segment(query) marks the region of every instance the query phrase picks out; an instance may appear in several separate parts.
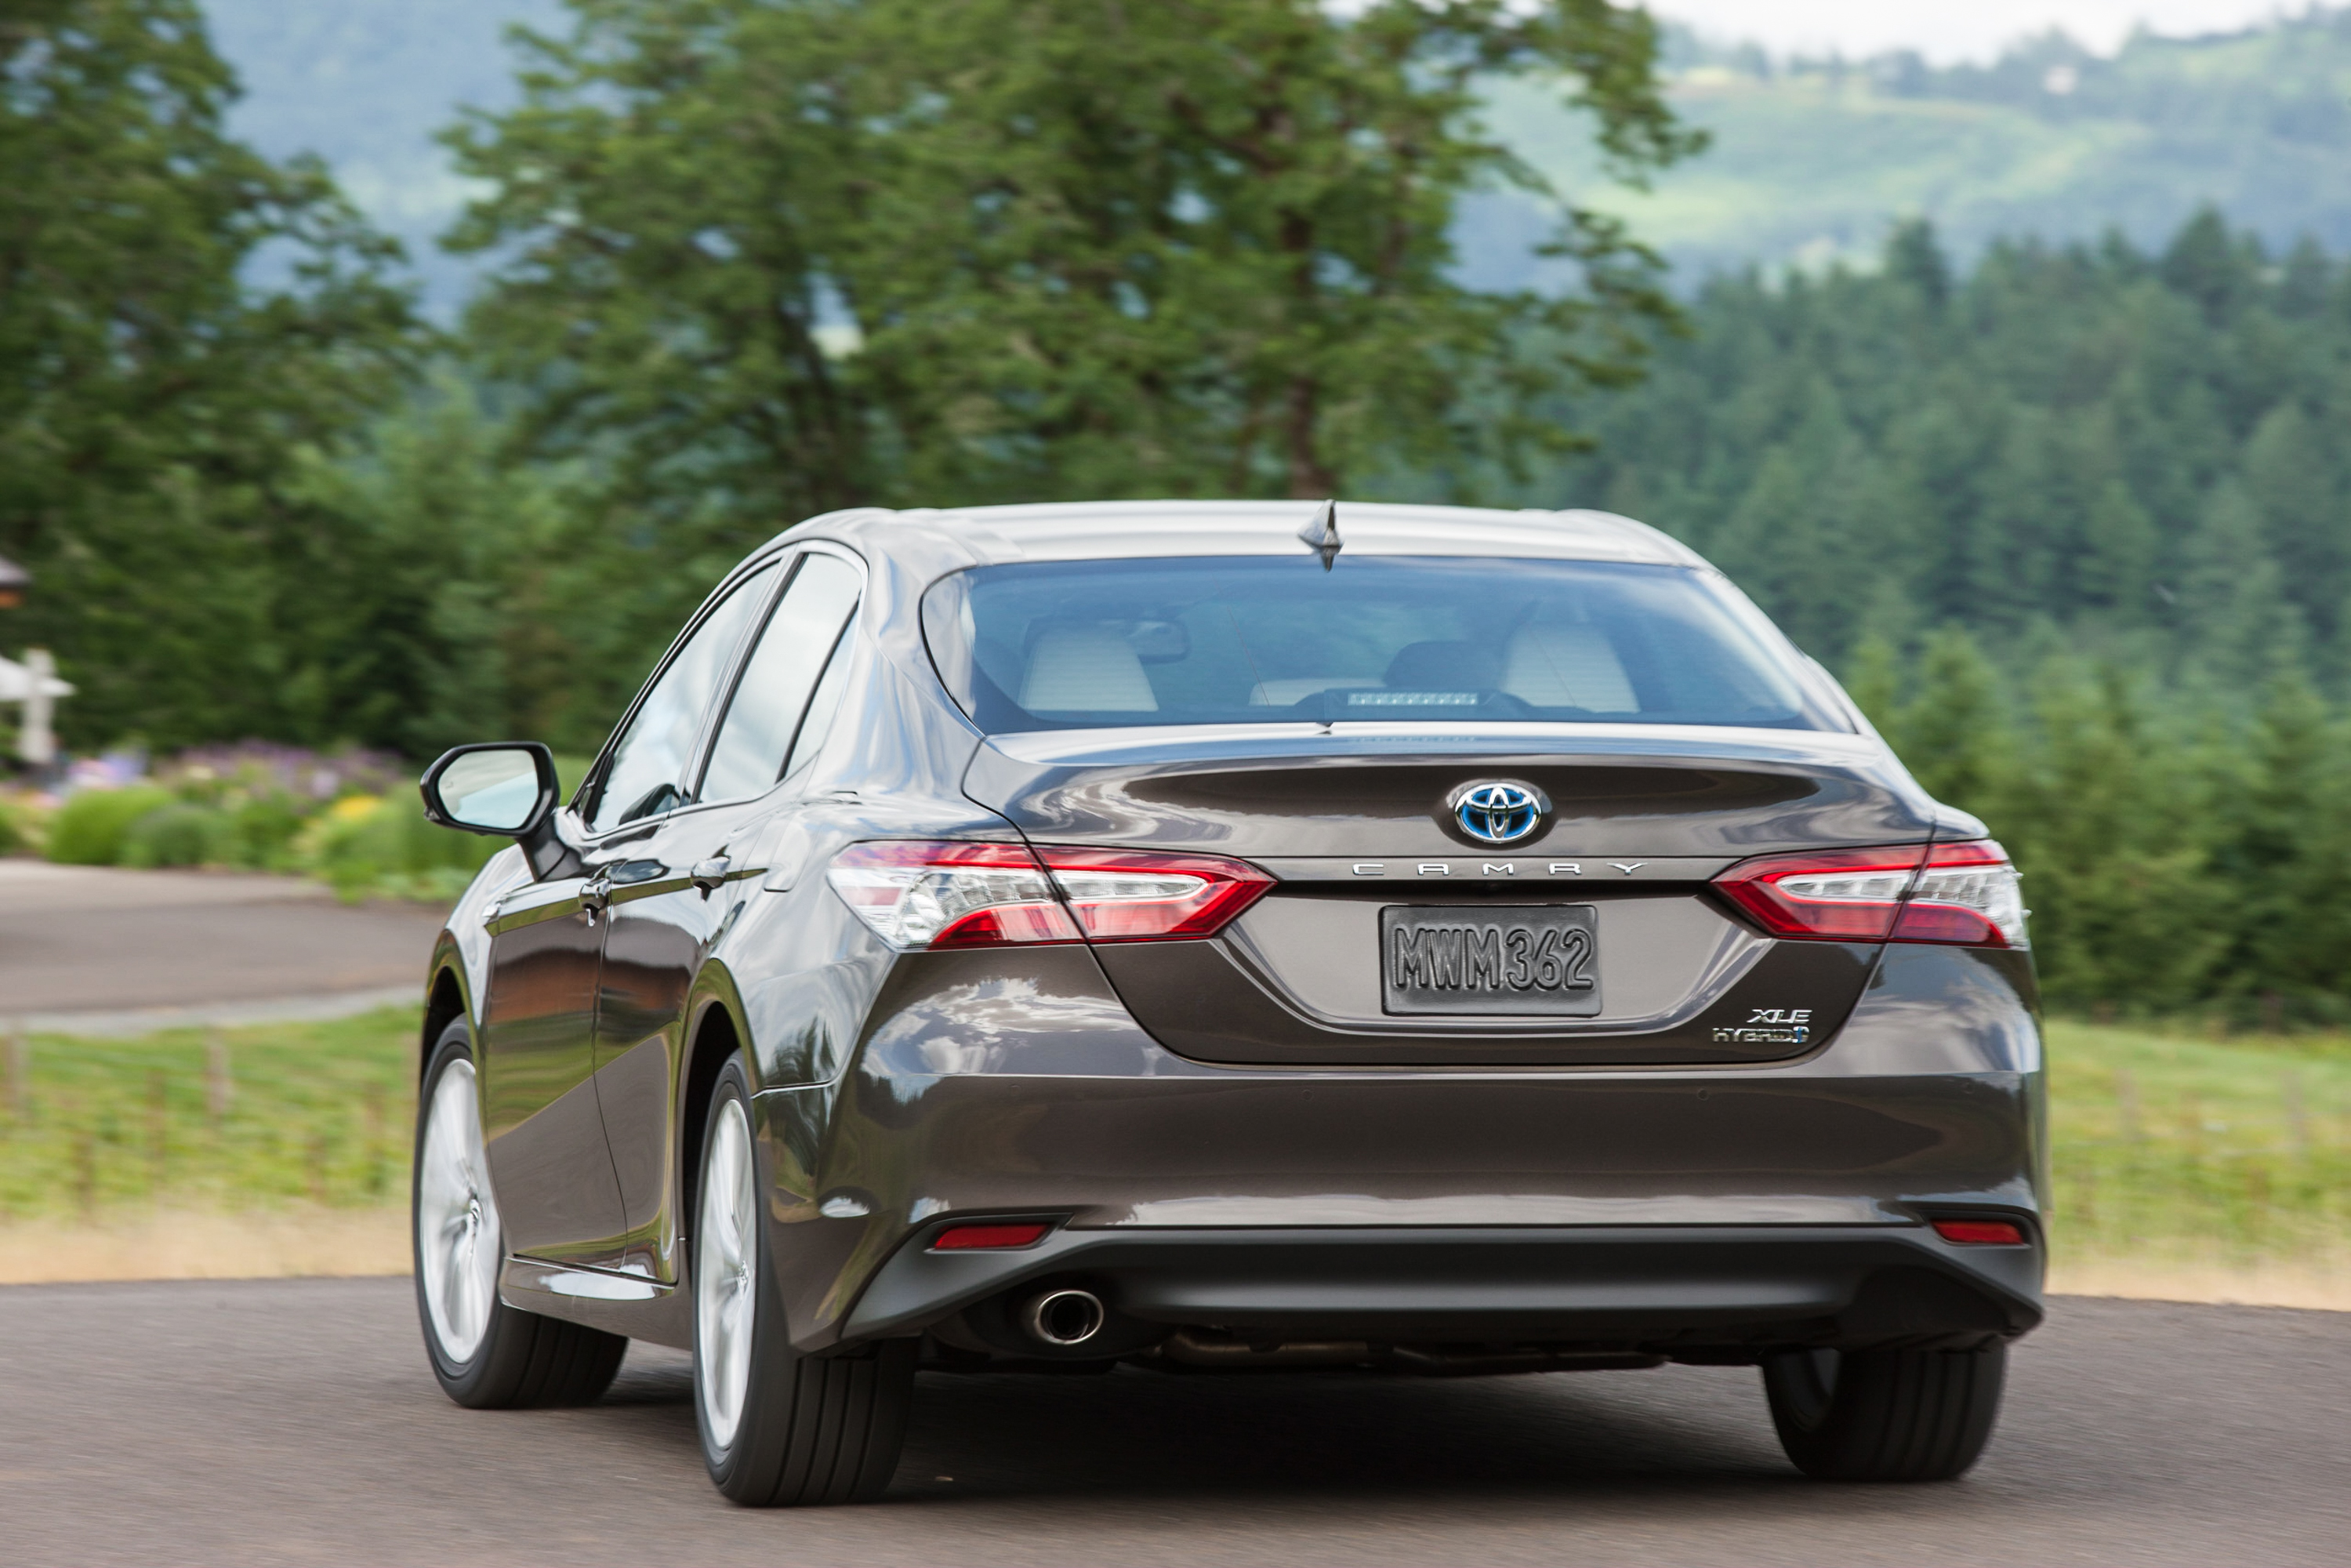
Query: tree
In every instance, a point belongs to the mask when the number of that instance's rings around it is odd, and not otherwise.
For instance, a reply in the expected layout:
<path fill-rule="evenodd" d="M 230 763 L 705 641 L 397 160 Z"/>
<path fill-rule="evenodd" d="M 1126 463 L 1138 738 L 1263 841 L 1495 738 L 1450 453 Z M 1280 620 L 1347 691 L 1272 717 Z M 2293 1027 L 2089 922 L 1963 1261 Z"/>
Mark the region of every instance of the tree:
<path fill-rule="evenodd" d="M 462 167 L 494 187 L 453 236 L 458 247 L 512 255 L 470 320 L 504 372 L 534 389 L 534 449 L 593 457 L 616 529 L 647 524 L 662 542 L 746 538 L 840 504 L 1227 492 L 1318 497 L 1409 469 L 1439 470 L 1557 441 L 1540 400 L 1568 382 L 1618 382 L 1635 372 L 1646 329 L 1671 317 L 1646 253 L 1614 222 L 1561 203 L 1555 252 L 1575 267 L 1582 287 L 1557 294 L 1479 294 L 1451 281 L 1450 219 L 1462 194 L 1499 182 L 1546 195 L 1544 182 L 1479 126 L 1477 87 L 1489 77 L 1543 74 L 1591 114 L 1610 166 L 1634 180 L 1697 147 L 1658 95 L 1654 24 L 1600 0 L 1386 0 L 1344 8 L 1295 0 L 580 0 L 571 38 L 526 37 L 525 103 L 452 133 Z"/>
<path fill-rule="evenodd" d="M 287 493 L 303 451 L 336 442 L 391 394 L 417 339 L 404 297 L 381 277 L 392 248 L 366 232 L 314 164 L 272 165 L 222 131 L 235 83 L 207 42 L 194 0 L 15 0 L 0 21 L 0 550 L 35 570 L 39 591 L 22 613 L 26 636 L 53 643 L 80 693 L 62 714 L 69 739 L 141 732 L 161 742 L 289 730 L 286 685 L 294 659 L 280 625 L 287 598 L 311 590 L 278 570 L 287 550 L 330 521 L 309 513 Z M 246 281 L 258 273 L 281 280 L 266 290 Z"/>

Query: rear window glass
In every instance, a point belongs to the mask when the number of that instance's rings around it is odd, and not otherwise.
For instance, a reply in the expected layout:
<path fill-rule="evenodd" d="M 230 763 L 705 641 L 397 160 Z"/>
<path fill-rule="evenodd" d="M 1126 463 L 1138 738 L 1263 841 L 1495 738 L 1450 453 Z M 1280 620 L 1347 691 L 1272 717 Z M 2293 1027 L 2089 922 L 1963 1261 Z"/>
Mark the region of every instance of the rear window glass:
<path fill-rule="evenodd" d="M 1083 727 L 1312 721 L 1575 721 L 1841 729 L 1792 677 L 1788 646 L 1754 609 L 1711 573 L 1672 566 L 1484 559 L 1342 556 L 1330 572 L 1308 556 L 1097 560 L 969 569 L 934 584 L 924 602 L 926 638 L 946 685 L 974 721 L 989 733 Z"/>

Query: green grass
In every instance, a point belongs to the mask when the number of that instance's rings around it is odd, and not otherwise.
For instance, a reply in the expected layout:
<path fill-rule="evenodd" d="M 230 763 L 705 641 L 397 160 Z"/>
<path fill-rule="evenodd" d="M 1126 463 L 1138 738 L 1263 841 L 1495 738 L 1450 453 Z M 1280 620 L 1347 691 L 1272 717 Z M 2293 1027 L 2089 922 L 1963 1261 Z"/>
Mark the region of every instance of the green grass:
<path fill-rule="evenodd" d="M 389 1009 L 350 1019 L 211 1031 L 183 1029 L 137 1040 L 93 1040 L 37 1035 L 23 1043 L 24 1062 L 0 1059 L 0 1218 L 95 1218 L 131 1207 L 162 1207 L 239 1211 L 298 1203 L 348 1207 L 406 1202 L 417 1026 L 411 1009 Z M 214 1114 L 214 1043 L 225 1049 L 228 1094 L 223 1114 Z"/>
<path fill-rule="evenodd" d="M 133 1041 L 33 1037 L 26 1078 L 0 1078 L 0 1218 L 76 1219 L 157 1206 L 235 1211 L 302 1204 L 353 1207 L 405 1202 L 417 1026 L 408 1009 L 391 1009 L 352 1019 L 213 1031 L 180 1030 Z M 2050 1027 L 2055 1248 L 2061 1260 L 2136 1258 L 2233 1266 L 2340 1259 L 2351 1249 L 2351 1036 L 2210 1037 L 2060 1021 Z M 231 1081 L 225 1115 L 213 1116 L 208 1063 L 214 1040 L 225 1046 Z M 20 1085 L 30 1114 L 16 1113 Z"/>
<path fill-rule="evenodd" d="M 2205 1037 L 2060 1021 L 2049 1028 L 2055 1246 L 2061 1258 L 2142 1258 L 2241 1267 L 2260 1263 L 2340 1260 L 2351 1246 L 2351 1039 L 2341 1035 Z"/>

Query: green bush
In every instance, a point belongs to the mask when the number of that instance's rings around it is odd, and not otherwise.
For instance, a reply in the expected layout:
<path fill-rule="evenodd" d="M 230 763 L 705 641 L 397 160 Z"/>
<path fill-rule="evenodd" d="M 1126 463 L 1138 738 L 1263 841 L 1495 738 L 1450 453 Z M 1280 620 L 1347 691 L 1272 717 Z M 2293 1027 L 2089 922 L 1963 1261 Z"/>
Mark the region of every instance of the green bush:
<path fill-rule="evenodd" d="M 306 822 L 306 815 L 289 798 L 278 794 L 257 795 L 235 807 L 231 812 L 235 863 L 255 870 L 287 871 L 299 869 L 300 863 L 294 841 Z"/>
<path fill-rule="evenodd" d="M 510 841 L 434 827 L 423 819 L 420 803 L 411 795 L 386 797 L 360 810 L 358 799 L 346 800 L 318 821 L 301 842 L 311 870 L 348 900 L 375 895 L 443 901 L 455 898 L 484 862 Z"/>
<path fill-rule="evenodd" d="M 158 787 L 142 785 L 113 789 L 85 789 L 68 800 L 52 820 L 45 857 L 55 862 L 89 865 L 120 864 L 125 837 L 131 825 L 149 813 L 174 802 L 172 792 Z"/>
<path fill-rule="evenodd" d="M 21 821 L 17 810 L 5 800 L 0 800 L 0 855 L 26 853 L 32 846 L 31 836 Z"/>
<path fill-rule="evenodd" d="M 124 831 L 117 863 L 140 868 L 236 864 L 238 841 L 235 819 L 217 808 L 177 800 L 145 813 Z"/>

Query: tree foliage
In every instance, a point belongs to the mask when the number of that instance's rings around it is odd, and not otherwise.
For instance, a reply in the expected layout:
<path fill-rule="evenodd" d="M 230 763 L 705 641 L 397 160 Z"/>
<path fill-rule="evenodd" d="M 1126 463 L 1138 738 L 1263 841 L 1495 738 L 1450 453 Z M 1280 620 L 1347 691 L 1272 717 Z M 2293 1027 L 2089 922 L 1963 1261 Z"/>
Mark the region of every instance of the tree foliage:
<path fill-rule="evenodd" d="M 457 232 L 457 244 L 513 256 L 471 319 L 502 370 L 538 391 L 531 428 L 541 451 L 596 456 L 620 517 L 747 536 L 841 504 L 1212 493 L 1324 496 L 1377 471 L 1529 449 L 1558 439 L 1531 400 L 1576 378 L 1622 382 L 1638 359 L 1642 329 L 1669 315 L 1643 250 L 1615 225 L 1560 202 L 1555 248 L 1580 263 L 1585 287 L 1570 294 L 1479 294 L 1451 278 L 1450 216 L 1464 193 L 1499 183 L 1550 196 L 1541 178 L 1479 125 L 1477 85 L 1495 76 L 1544 74 L 1585 111 L 1613 165 L 1635 177 L 1693 148 L 1657 97 L 1649 18 L 1595 0 L 1380 0 L 1340 14 L 1311 0 L 580 0 L 570 38 L 531 37 L 522 107 L 475 120 L 453 138 L 464 169 L 494 187 Z"/>
<path fill-rule="evenodd" d="M 1609 506 L 1677 531 L 1740 580 L 1808 650 L 1837 667 L 1927 789 L 1983 817 L 2023 868 L 2044 979 L 2064 1004 L 2156 1009 L 2281 998 L 2286 1006 L 2335 1018 L 2351 998 L 2351 798 L 2336 784 L 2351 765 L 2351 455 L 2325 434 L 2351 426 L 2351 271 L 2307 245 L 2277 260 L 2208 212 L 2156 255 L 2112 240 L 2096 248 L 2003 244 L 1961 277 L 1922 225 L 1897 228 L 1877 274 L 1719 279 L 1692 305 L 1693 336 L 1666 346 L 1646 384 L 1572 411 L 1600 433 L 1599 450 L 1547 476 L 1529 498 Z"/>
<path fill-rule="evenodd" d="M 318 166 L 270 164 L 228 137 L 220 124 L 235 85 L 207 42 L 194 0 L 15 0 L 0 13 L 0 549 L 36 571 L 37 591 L 16 632 L 57 646 L 80 690 L 68 714 L 80 732 L 192 741 L 242 730 L 337 734 L 343 689 L 329 655 L 294 623 L 319 610 L 322 582 L 306 570 L 327 525 L 289 491 L 303 453 L 333 444 L 392 392 L 413 339 L 404 298 L 381 277 L 392 253 L 362 227 Z"/>
<path fill-rule="evenodd" d="M 1564 463 L 1522 493 L 1534 501 L 1605 505 L 1677 532 L 1744 583 L 1813 654 L 1838 665 L 1872 632 L 1916 652 L 1934 627 L 1968 625 L 2012 667 L 2062 643 L 2211 690 L 2256 690 L 2280 664 L 2305 665 L 2335 690 L 2351 661 L 2345 609 L 2351 604 L 2351 450 L 2327 434 L 2351 428 L 2351 271 L 2307 246 L 2285 267 L 2207 212 L 2155 256 L 2114 239 L 2095 248 L 2003 243 L 1959 279 L 1921 225 L 1896 228 L 1879 273 L 1718 278 L 1691 305 L 1692 335 L 1665 343 L 1642 386 L 1562 409 L 1599 436 L 1596 452 Z"/>

